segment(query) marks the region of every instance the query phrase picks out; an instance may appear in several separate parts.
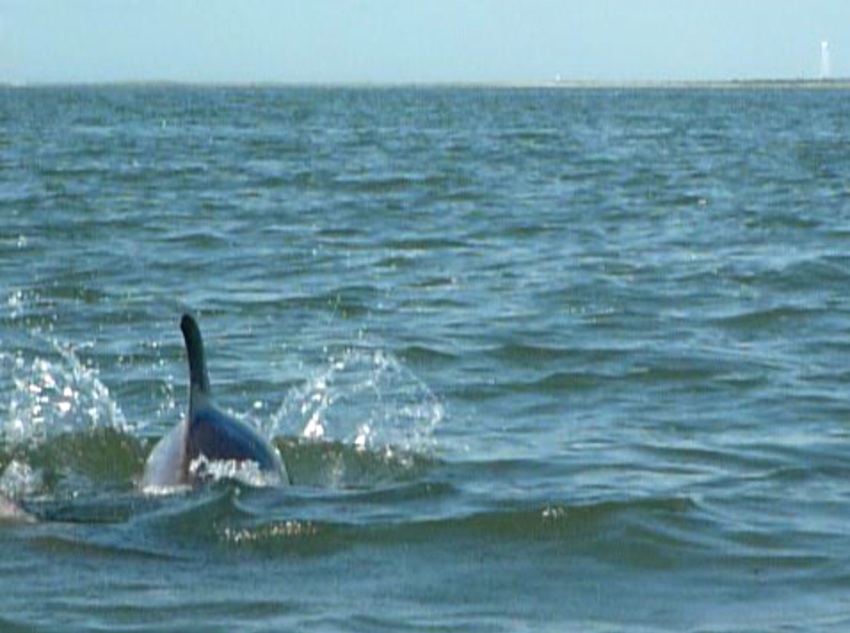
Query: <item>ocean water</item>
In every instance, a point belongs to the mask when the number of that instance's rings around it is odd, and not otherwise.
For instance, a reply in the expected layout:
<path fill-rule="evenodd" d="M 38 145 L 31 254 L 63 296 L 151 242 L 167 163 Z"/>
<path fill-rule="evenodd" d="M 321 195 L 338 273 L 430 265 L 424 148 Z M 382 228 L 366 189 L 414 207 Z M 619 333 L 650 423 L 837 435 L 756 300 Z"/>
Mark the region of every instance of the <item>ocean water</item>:
<path fill-rule="evenodd" d="M 841 90 L 338 89 L 131 86 L 0 89 L 0 492 L 19 514 L 0 523 L 0 631 L 847 631 L 850 625 L 850 110 Z M 198 488 L 154 495 L 138 489 L 146 456 L 185 413 L 187 370 L 178 322 L 187 310 L 197 316 L 206 340 L 211 380 L 218 404 L 262 430 L 279 448 L 293 480 L 292 487 L 270 487 L 226 470 Z"/>

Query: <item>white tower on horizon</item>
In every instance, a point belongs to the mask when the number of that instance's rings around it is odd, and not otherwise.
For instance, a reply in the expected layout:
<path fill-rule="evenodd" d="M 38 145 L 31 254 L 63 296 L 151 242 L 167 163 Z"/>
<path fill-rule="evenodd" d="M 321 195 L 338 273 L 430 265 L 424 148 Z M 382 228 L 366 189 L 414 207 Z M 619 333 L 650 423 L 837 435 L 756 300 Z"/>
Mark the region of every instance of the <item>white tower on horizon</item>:
<path fill-rule="evenodd" d="M 820 80 L 826 80 L 831 78 L 831 64 L 829 46 L 829 42 L 825 40 L 821 42 L 820 48 L 821 52 L 820 65 Z"/>

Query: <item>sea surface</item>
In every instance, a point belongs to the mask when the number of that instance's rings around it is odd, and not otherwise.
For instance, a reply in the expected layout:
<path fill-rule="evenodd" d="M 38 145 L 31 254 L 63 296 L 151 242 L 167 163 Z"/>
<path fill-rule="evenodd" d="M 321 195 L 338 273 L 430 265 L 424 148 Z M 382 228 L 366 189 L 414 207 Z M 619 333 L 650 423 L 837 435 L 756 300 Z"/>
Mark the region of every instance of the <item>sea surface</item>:
<path fill-rule="evenodd" d="M 166 86 L 0 88 L 0 496 L 0 629 L 4 632 L 559 631 L 850 631 L 850 107 L 846 90 L 775 89 L 241 88 Z M 141 490 L 145 461 L 155 443 L 185 416 L 188 373 L 178 322 L 185 311 L 195 315 L 205 336 L 212 387 L 219 405 L 261 430 L 279 448 L 293 485 L 272 487 L 224 468 L 193 489 Z"/>

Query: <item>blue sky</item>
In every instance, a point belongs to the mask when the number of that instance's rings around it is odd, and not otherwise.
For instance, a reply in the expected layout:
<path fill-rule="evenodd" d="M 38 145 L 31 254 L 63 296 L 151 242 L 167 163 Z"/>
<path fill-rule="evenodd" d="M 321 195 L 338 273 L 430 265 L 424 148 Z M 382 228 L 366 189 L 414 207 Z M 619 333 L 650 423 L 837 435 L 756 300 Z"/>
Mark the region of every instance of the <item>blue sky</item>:
<path fill-rule="evenodd" d="M 402 82 L 545 82 L 557 77 L 582 80 L 678 80 L 818 77 L 820 65 L 820 42 L 828 39 L 833 77 L 850 75 L 850 0 L 0 0 L 0 80 L 23 82 L 62 82 L 163 80 L 213 82 L 397 83 Z"/>

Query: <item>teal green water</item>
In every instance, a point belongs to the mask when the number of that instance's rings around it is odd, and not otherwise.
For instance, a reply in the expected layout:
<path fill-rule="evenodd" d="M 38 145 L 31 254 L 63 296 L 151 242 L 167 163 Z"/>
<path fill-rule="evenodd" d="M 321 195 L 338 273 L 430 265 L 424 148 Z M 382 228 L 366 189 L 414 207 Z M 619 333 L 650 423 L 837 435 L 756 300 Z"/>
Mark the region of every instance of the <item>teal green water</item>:
<path fill-rule="evenodd" d="M 35 519 L 0 524 L 0 629 L 7 631 L 839 631 L 850 628 L 850 371 L 850 111 L 843 91 L 364 89 L 130 87 L 0 89 L 0 492 Z M 219 404 L 262 429 L 277 444 L 294 482 L 290 488 L 259 487 L 225 477 L 195 490 L 152 496 L 137 489 L 148 452 L 184 414 L 187 373 L 178 322 L 185 309 L 197 314 L 206 339 L 211 378 Z"/>

